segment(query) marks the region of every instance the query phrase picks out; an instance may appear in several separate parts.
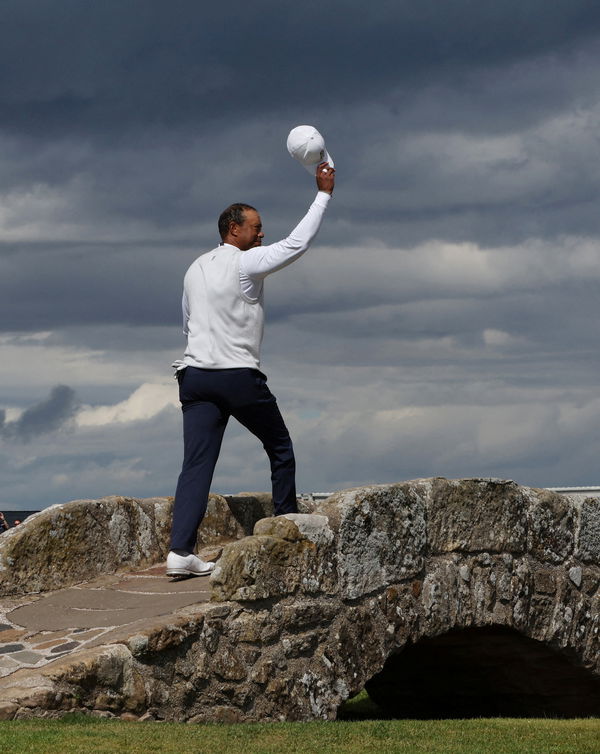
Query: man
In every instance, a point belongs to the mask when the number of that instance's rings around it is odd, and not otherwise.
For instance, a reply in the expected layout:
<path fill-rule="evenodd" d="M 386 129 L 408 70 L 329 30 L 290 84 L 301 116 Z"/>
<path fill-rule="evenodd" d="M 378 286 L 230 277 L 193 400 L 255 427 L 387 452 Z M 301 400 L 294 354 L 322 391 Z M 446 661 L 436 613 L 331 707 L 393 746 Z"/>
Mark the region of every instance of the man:
<path fill-rule="evenodd" d="M 184 459 L 176 490 L 171 537 L 171 548 L 167 560 L 167 576 L 207 576 L 215 567 L 194 555 L 197 530 L 205 514 L 210 486 L 222 439 L 229 417 L 233 416 L 262 442 L 270 461 L 274 510 L 276 515 L 297 511 L 295 481 L 295 461 L 291 439 L 274 397 L 267 386 L 267 378 L 260 370 L 260 348 L 263 332 L 263 280 L 270 274 L 290 264 L 304 254 L 317 233 L 334 187 L 336 170 L 324 161 L 316 169 L 317 195 L 305 216 L 287 238 L 264 248 L 261 243 L 264 236 L 260 214 L 250 205 L 232 204 L 219 217 L 220 246 L 198 258 L 185 274 L 182 307 L 187 345 L 183 360 L 175 362 L 184 422 Z"/>

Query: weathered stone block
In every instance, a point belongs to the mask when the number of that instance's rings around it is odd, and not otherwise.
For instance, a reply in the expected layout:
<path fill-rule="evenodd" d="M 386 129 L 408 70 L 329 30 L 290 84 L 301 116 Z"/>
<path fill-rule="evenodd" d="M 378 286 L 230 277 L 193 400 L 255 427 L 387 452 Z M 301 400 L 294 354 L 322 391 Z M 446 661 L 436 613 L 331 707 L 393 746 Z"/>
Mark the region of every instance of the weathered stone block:
<path fill-rule="evenodd" d="M 532 556 L 543 562 L 560 563 L 567 559 L 572 554 L 574 549 L 575 511 L 573 503 L 566 497 L 546 490 L 540 490 L 538 499 L 533 502 L 529 511 L 529 521 L 528 550 Z"/>
<path fill-rule="evenodd" d="M 528 630 L 528 634 L 533 638 L 540 640 L 544 640 L 548 637 L 552 636 L 552 620 L 555 609 L 555 602 L 554 595 L 536 594 L 532 595 L 529 603 Z"/>
<path fill-rule="evenodd" d="M 538 570 L 534 571 L 534 588 L 536 593 L 548 595 L 555 594 L 557 590 L 556 577 L 554 571 L 546 569 L 542 570 Z"/>
<path fill-rule="evenodd" d="M 243 656 L 230 644 L 223 642 L 219 649 L 219 653 L 214 658 L 212 662 L 212 668 L 217 675 L 225 680 L 232 681 L 237 681 L 245 679 L 248 671 L 246 663 Z"/>
<path fill-rule="evenodd" d="M 338 610 L 337 604 L 329 603 L 319 600 L 313 601 L 298 601 L 293 604 L 283 606 L 281 612 L 281 624 L 288 631 L 301 631 L 316 627 L 322 624 L 328 624 L 335 616 Z"/>
<path fill-rule="evenodd" d="M 104 710 L 114 712 L 121 709 L 123 701 L 122 696 L 108 689 L 97 694 L 97 695 L 93 703 L 95 710 Z"/>
<path fill-rule="evenodd" d="M 291 519 L 283 516 L 264 519 L 256 523 L 253 534 L 257 536 L 269 536 L 295 543 L 303 540 L 304 538 L 298 526 Z"/>
<path fill-rule="evenodd" d="M 17 712 L 19 708 L 17 704 L 12 703 L 8 702 L 0 702 L 0 720 L 12 720 Z"/>
<path fill-rule="evenodd" d="M 295 592 L 298 588 L 301 578 L 300 568 L 301 550 L 305 543 L 299 542 L 292 543 L 286 540 L 271 536 L 254 536 L 226 546 L 211 578 L 213 590 L 213 599 L 248 601 L 266 599 L 272 596 L 280 596 Z"/>
<path fill-rule="evenodd" d="M 319 638 L 318 634 L 313 633 L 289 637 L 282 639 L 281 644 L 286 657 L 293 658 L 313 653 L 318 644 Z"/>
<path fill-rule="evenodd" d="M 441 478 L 433 480 L 430 495 L 427 500 L 427 528 L 428 548 L 431 553 L 442 553 L 454 551 L 473 552 L 479 551 L 520 553 L 526 549 L 526 514 L 529 501 L 523 489 L 511 481 L 477 479 L 451 480 Z"/>
<path fill-rule="evenodd" d="M 191 718 L 187 722 L 190 724 L 199 724 L 209 722 L 216 722 L 226 724 L 235 724 L 243 721 L 243 716 L 239 709 L 233 707 L 221 705 L 217 705 Z"/>
<path fill-rule="evenodd" d="M 232 605 L 218 605 L 209 605 L 204 609 L 205 614 L 205 618 L 207 622 L 211 622 L 215 619 L 220 619 L 227 618 L 232 612 Z M 235 612 L 239 612 L 239 609 Z"/>
<path fill-rule="evenodd" d="M 583 574 L 582 568 L 578 566 L 569 569 L 568 576 L 569 574 L 569 578 L 575 586 L 579 588 L 581 586 Z"/>
<path fill-rule="evenodd" d="M 29 696 L 27 700 L 23 702 L 23 707 L 34 708 L 52 709 L 55 705 L 56 699 L 56 694 L 52 688 L 46 688 L 37 690 Z"/>
<path fill-rule="evenodd" d="M 332 528 L 337 529 L 337 566 L 341 593 L 344 598 L 355 599 L 418 573 L 422 567 L 426 540 L 425 510 L 424 499 L 427 486 L 416 483 L 367 487 L 336 493 L 318 509 L 330 519 Z"/>
<path fill-rule="evenodd" d="M 577 556 L 583 561 L 587 563 L 600 563 L 600 498 L 587 498 L 582 504 L 580 520 L 580 527 Z"/>
<path fill-rule="evenodd" d="M 266 660 L 257 664 L 257 666 L 251 671 L 251 680 L 256 683 L 263 685 L 268 682 L 272 675 L 274 667 L 274 663 L 270 660 Z"/>
<path fill-rule="evenodd" d="M 264 621 L 268 617 L 254 613 L 242 612 L 230 625 L 230 631 L 236 642 L 261 643 L 263 636 Z"/>
<path fill-rule="evenodd" d="M 420 597 L 420 602 L 433 630 L 438 632 L 446 627 L 455 623 L 459 605 L 458 596 L 460 588 L 465 588 L 465 584 L 458 573 L 456 566 L 452 560 L 445 558 L 438 558 L 434 564 L 429 559 L 426 568 L 427 574 L 423 582 Z M 471 608 L 474 614 L 482 611 L 482 602 L 488 609 L 494 589 L 485 577 L 481 577 L 480 568 L 474 567 L 472 571 L 473 576 L 469 586 L 472 596 Z"/>
<path fill-rule="evenodd" d="M 334 565 L 328 554 L 328 542 L 333 541 L 333 533 L 329 530 L 327 519 L 323 516 L 299 514 L 289 514 L 285 516 L 260 520 L 255 527 L 255 535 L 227 546 L 211 578 L 213 589 L 213 599 L 251 601 L 283 596 L 300 590 L 309 593 L 313 591 L 333 591 L 335 587 L 335 574 Z"/>

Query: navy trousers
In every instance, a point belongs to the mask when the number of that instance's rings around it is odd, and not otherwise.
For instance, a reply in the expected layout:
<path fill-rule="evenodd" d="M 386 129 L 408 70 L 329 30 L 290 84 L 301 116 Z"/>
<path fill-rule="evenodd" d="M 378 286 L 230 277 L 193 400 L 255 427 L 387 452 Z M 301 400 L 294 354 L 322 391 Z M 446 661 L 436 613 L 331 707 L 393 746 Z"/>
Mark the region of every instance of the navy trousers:
<path fill-rule="evenodd" d="M 171 549 L 194 553 L 198 528 L 206 512 L 209 491 L 223 436 L 229 417 L 233 416 L 261 441 L 270 461 L 274 509 L 276 515 L 297 512 L 295 480 L 295 460 L 291 439 L 274 397 L 267 386 L 267 377 L 256 369 L 242 368 L 212 370 L 188 367 L 178 373 L 180 398 L 183 413 L 184 459 L 176 490 L 171 537 Z"/>

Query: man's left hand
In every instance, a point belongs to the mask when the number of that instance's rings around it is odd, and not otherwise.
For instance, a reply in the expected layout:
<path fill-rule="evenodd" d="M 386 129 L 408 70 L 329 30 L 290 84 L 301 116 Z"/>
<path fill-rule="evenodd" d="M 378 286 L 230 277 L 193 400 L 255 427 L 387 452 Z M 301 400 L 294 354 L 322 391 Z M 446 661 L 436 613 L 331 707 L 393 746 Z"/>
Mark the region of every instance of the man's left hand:
<path fill-rule="evenodd" d="M 318 189 L 327 193 L 332 194 L 335 186 L 335 168 L 331 167 L 326 161 L 318 165 L 316 173 L 316 180 Z"/>

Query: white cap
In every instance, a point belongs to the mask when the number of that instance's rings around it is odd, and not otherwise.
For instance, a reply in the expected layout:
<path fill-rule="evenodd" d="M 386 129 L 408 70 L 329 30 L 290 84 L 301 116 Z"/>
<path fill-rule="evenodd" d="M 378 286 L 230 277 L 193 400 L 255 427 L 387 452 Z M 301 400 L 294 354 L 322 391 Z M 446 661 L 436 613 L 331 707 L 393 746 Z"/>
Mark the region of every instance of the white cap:
<path fill-rule="evenodd" d="M 328 153 L 325 147 L 324 139 L 317 129 L 312 126 L 306 125 L 300 125 L 291 130 L 287 139 L 287 148 L 290 155 L 301 163 L 312 176 L 316 175 L 316 166 L 322 162 L 328 162 L 331 167 L 334 167 L 334 161 Z"/>

